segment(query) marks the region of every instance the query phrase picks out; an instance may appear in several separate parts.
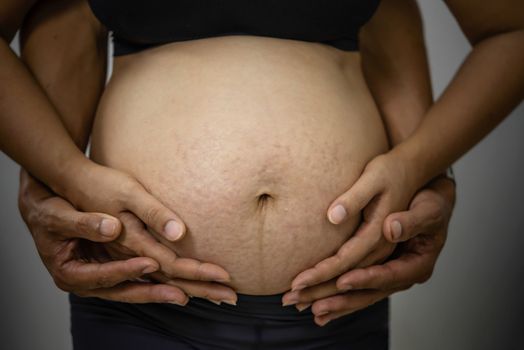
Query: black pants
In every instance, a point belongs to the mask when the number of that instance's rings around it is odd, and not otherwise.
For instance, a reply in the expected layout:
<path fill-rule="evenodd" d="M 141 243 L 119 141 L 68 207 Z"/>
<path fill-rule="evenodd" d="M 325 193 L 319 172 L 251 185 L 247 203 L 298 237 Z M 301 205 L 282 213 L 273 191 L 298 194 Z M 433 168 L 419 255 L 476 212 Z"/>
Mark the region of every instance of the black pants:
<path fill-rule="evenodd" d="M 148 349 L 161 350 L 182 350 L 195 349 L 204 350 L 235 349 L 301 350 L 316 349 L 380 350 L 388 349 L 388 337 L 389 303 L 386 299 L 363 310 L 332 321 L 322 328 L 314 324 L 310 309 L 299 313 L 293 306 L 281 307 L 281 295 L 265 296 L 239 295 L 237 307 L 224 304 L 219 306 L 202 299 L 194 298 L 184 307 L 170 304 L 130 304 L 107 301 L 95 298 L 81 298 L 70 294 L 71 314 L 71 331 L 75 350 L 144 350 Z"/>

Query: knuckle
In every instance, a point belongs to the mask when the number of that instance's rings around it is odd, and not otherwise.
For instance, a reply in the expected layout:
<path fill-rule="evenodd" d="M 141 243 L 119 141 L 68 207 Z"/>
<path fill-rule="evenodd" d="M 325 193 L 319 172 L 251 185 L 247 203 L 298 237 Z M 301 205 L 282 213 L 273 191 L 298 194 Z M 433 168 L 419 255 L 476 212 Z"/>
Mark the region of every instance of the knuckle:
<path fill-rule="evenodd" d="M 432 223 L 437 224 L 438 224 L 444 221 L 444 213 L 442 208 L 435 204 L 430 207 L 428 211 L 428 218 Z"/>
<path fill-rule="evenodd" d="M 142 190 L 142 187 L 135 181 L 131 178 L 130 177 L 126 180 L 122 181 L 117 191 L 119 192 L 118 201 L 119 199 L 120 204 L 124 204 L 134 199 L 136 195 L 136 194 Z"/>
<path fill-rule="evenodd" d="M 135 217 L 132 213 L 125 211 L 118 214 L 118 218 L 121 222 L 123 226 L 127 229 L 129 229 L 134 228 L 135 222 L 136 221 Z"/>
<path fill-rule="evenodd" d="M 94 280 L 95 288 L 105 288 L 111 286 L 111 275 L 106 271 L 105 271 L 99 267 L 97 272 L 97 276 L 95 282 Z"/>
<path fill-rule="evenodd" d="M 371 267 L 368 269 L 367 270 L 367 277 L 369 281 L 376 281 L 380 282 L 380 277 L 376 269 L 375 269 Z"/>
<path fill-rule="evenodd" d="M 54 227 L 55 220 L 54 215 L 51 214 L 47 208 L 40 206 L 38 207 L 34 207 L 27 212 L 26 218 L 29 225 L 36 227 L 42 227 L 48 229 Z"/>
<path fill-rule="evenodd" d="M 169 279 L 173 279 L 179 277 L 180 273 L 181 274 L 179 270 L 180 270 L 177 257 L 173 255 L 169 255 L 171 256 L 165 258 L 160 264 L 161 270 L 164 275 Z M 195 272 L 196 276 L 197 272 Z"/>
<path fill-rule="evenodd" d="M 155 222 L 159 219 L 161 212 L 160 208 L 156 207 L 157 206 L 153 206 L 148 208 L 144 211 L 144 219 L 146 223 L 151 223 Z"/>
<path fill-rule="evenodd" d="M 73 222 L 74 226 L 79 233 L 86 233 L 91 231 L 92 230 L 92 226 L 89 217 L 85 215 L 81 215 L 76 218 L 71 220 L 73 220 Z"/>
<path fill-rule="evenodd" d="M 205 273 L 204 269 L 205 269 L 204 263 L 200 262 L 198 262 L 198 265 L 195 271 L 194 277 L 196 281 L 201 281 L 205 280 Z"/>
<path fill-rule="evenodd" d="M 333 257 L 335 261 L 334 264 L 325 267 L 334 271 L 332 272 L 336 275 L 342 274 L 344 271 L 345 273 L 348 268 L 348 263 L 345 252 L 341 251 L 338 251 Z"/>

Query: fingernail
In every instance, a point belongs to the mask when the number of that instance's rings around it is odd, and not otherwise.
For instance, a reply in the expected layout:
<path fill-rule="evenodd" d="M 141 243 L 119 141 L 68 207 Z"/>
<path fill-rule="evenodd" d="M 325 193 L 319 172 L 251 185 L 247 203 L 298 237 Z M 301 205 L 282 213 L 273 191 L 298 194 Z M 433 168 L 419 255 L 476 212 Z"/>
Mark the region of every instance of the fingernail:
<path fill-rule="evenodd" d="M 288 306 L 296 304 L 299 302 L 298 293 L 299 292 L 290 292 L 284 296 L 282 306 Z"/>
<path fill-rule="evenodd" d="M 322 321 L 321 321 L 318 323 L 320 327 L 321 326 L 325 326 L 327 324 L 331 321 L 331 319 L 327 319 Z"/>
<path fill-rule="evenodd" d="M 396 220 L 392 222 L 391 225 L 392 236 L 395 241 L 399 239 L 402 233 L 402 226 L 400 222 Z"/>
<path fill-rule="evenodd" d="M 232 300 L 234 299 L 230 300 L 222 300 L 222 302 L 223 302 L 230 305 L 236 306 L 237 304 L 236 300 Z"/>
<path fill-rule="evenodd" d="M 339 224 L 344 220 L 347 215 L 347 211 L 346 210 L 343 206 L 339 204 L 334 207 L 329 213 L 329 219 L 331 223 L 335 224 Z"/>
<path fill-rule="evenodd" d="M 311 303 L 306 303 L 302 304 L 298 304 L 295 306 L 299 312 L 301 312 L 305 310 L 311 306 Z"/>
<path fill-rule="evenodd" d="M 298 299 L 296 299 L 290 298 L 292 299 L 288 299 L 282 303 L 282 306 L 289 306 L 294 305 L 298 303 Z"/>
<path fill-rule="evenodd" d="M 339 288 L 340 291 L 342 292 L 346 292 L 354 288 L 352 286 L 348 284 L 349 285 L 344 285 Z"/>
<path fill-rule="evenodd" d="M 146 266 L 142 271 L 143 274 L 146 274 L 154 272 L 157 270 L 157 267 L 153 265 L 148 265 L 150 266 Z"/>
<path fill-rule="evenodd" d="M 209 301 L 217 305 L 220 305 L 221 303 L 221 301 L 210 299 L 208 299 Z"/>
<path fill-rule="evenodd" d="M 182 227 L 178 222 L 174 220 L 169 220 L 171 221 L 168 221 L 164 228 L 164 232 L 167 239 L 171 241 L 174 241 L 180 238 L 182 234 Z"/>
<path fill-rule="evenodd" d="M 184 306 L 187 304 L 187 300 L 185 303 L 181 303 L 177 301 L 171 301 L 173 300 L 169 301 L 168 302 L 168 303 L 180 306 Z"/>
<path fill-rule="evenodd" d="M 317 313 L 314 315 L 318 317 L 326 315 L 330 312 L 328 311 L 322 311 Z"/>
<path fill-rule="evenodd" d="M 100 234 L 104 236 L 109 237 L 113 236 L 116 229 L 117 224 L 113 220 L 107 219 L 102 219 L 99 226 L 99 230 Z"/>
<path fill-rule="evenodd" d="M 299 291 L 306 288 L 307 286 L 308 285 L 301 284 L 299 285 L 298 285 L 294 287 L 293 286 L 291 290 L 292 292 Z"/>

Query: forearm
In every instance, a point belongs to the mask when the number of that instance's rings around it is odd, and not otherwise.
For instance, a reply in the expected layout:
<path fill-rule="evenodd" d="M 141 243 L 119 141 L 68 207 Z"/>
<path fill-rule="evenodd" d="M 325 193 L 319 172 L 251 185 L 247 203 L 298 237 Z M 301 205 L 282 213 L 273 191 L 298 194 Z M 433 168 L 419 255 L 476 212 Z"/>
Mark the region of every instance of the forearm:
<path fill-rule="evenodd" d="M 412 136 L 392 151 L 410 164 L 414 183 L 419 185 L 425 183 L 433 176 L 444 169 L 464 154 L 488 133 L 522 100 L 524 91 L 524 29 L 497 35 L 483 40 L 476 44 L 443 94 L 429 110 L 423 122 Z"/>
<path fill-rule="evenodd" d="M 64 0 L 40 1 L 26 17 L 21 30 L 21 57 L 34 77 L 43 88 L 48 98 L 58 112 L 64 125 L 75 142 L 81 150 L 85 150 L 88 142 L 97 105 L 105 83 L 107 56 L 107 32 L 96 19 L 90 10 L 86 1 Z M 73 32 L 68 28 L 76 28 Z"/>
<path fill-rule="evenodd" d="M 0 148 L 12 158 L 56 191 L 62 192 L 61 186 L 74 168 L 80 166 L 87 160 L 72 140 L 61 122 L 58 114 L 49 101 L 44 93 L 24 65 L 9 47 L 3 37 L 0 41 L 0 59 L 3 63 L 0 67 L 0 127 Z"/>
<path fill-rule="evenodd" d="M 9 70 L 13 79 L 11 86 L 17 86 L 16 90 L 25 101 L 25 110 L 33 114 L 36 109 L 38 118 L 43 114 L 55 120 L 58 116 L 79 148 L 83 151 L 87 144 L 95 111 L 105 80 L 107 33 L 92 15 L 86 2 L 81 0 L 71 0 L 50 1 L 40 0 L 25 17 L 21 31 L 21 49 L 26 65 L 20 63 L 12 52 L 8 52 L 11 63 L 17 70 Z M 44 169 L 49 166 L 60 172 L 66 180 L 71 177 L 68 170 L 73 164 L 58 162 L 58 166 L 43 159 L 37 159 L 44 163 Z M 30 168 L 31 173 L 50 185 L 57 191 L 61 192 L 50 180 L 46 180 L 41 173 Z M 17 106 L 11 93 L 11 113 L 23 113 L 22 106 Z M 6 30 L 4 37 L 10 38 L 9 33 L 13 34 L 15 26 L 3 26 Z M 44 140 L 44 149 L 51 152 L 62 148 L 52 147 Z M 7 107 L 8 99 L 3 99 L 1 106 Z M 47 130 L 41 133 L 46 137 L 50 137 Z M 4 18 L 12 18 L 7 10 Z M 30 149 L 38 149 L 41 142 Z M 10 85 L 5 82 L 1 88 L 5 88 Z M 54 179 L 60 179 L 54 171 Z M 39 120 L 46 126 L 46 121 Z M 16 154 L 12 158 L 19 159 Z M 10 67 L 3 66 L 7 71 Z M 28 74 L 27 67 L 32 75 Z"/>
<path fill-rule="evenodd" d="M 423 32 L 423 23 L 416 1 L 394 0 L 383 0 L 380 5 L 375 15 L 363 29 L 360 36 L 360 49 L 362 57 L 362 68 L 369 88 L 374 98 L 385 125 L 391 145 L 393 146 L 403 141 L 415 130 L 431 105 L 433 100 Z"/>

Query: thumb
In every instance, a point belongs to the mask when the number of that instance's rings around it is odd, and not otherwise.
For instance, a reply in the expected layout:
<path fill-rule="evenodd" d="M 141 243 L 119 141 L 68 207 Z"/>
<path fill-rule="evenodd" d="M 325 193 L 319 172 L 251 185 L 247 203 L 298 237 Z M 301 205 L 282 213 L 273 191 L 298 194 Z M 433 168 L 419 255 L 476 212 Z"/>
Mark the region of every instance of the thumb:
<path fill-rule="evenodd" d="M 86 213 L 73 210 L 63 211 L 61 215 L 55 218 L 57 219 L 52 226 L 53 231 L 57 232 L 62 236 L 68 238 L 81 238 L 96 242 L 105 242 L 115 240 L 120 233 L 121 229 L 121 224 L 119 220 L 109 215 L 101 213 Z"/>
<path fill-rule="evenodd" d="M 185 234 L 186 229 L 184 223 L 177 215 L 167 208 L 159 201 L 145 190 L 138 190 L 130 196 L 126 204 L 127 208 L 133 212 L 137 216 L 148 226 L 170 241 L 176 241 L 182 239 Z"/>
<path fill-rule="evenodd" d="M 350 216 L 357 215 L 380 191 L 380 189 L 373 173 L 369 173 L 364 172 L 358 180 L 353 184 L 351 188 L 336 199 L 329 207 L 327 216 L 329 221 L 334 224 L 339 224 L 345 221 Z"/>
<path fill-rule="evenodd" d="M 412 205 L 409 210 L 395 213 L 388 215 L 384 221 L 383 232 L 385 238 L 389 241 L 394 243 L 406 241 L 420 234 L 431 232 L 442 223 L 443 219 L 442 213 L 438 205 L 428 201 L 419 201 L 416 205 Z"/>

